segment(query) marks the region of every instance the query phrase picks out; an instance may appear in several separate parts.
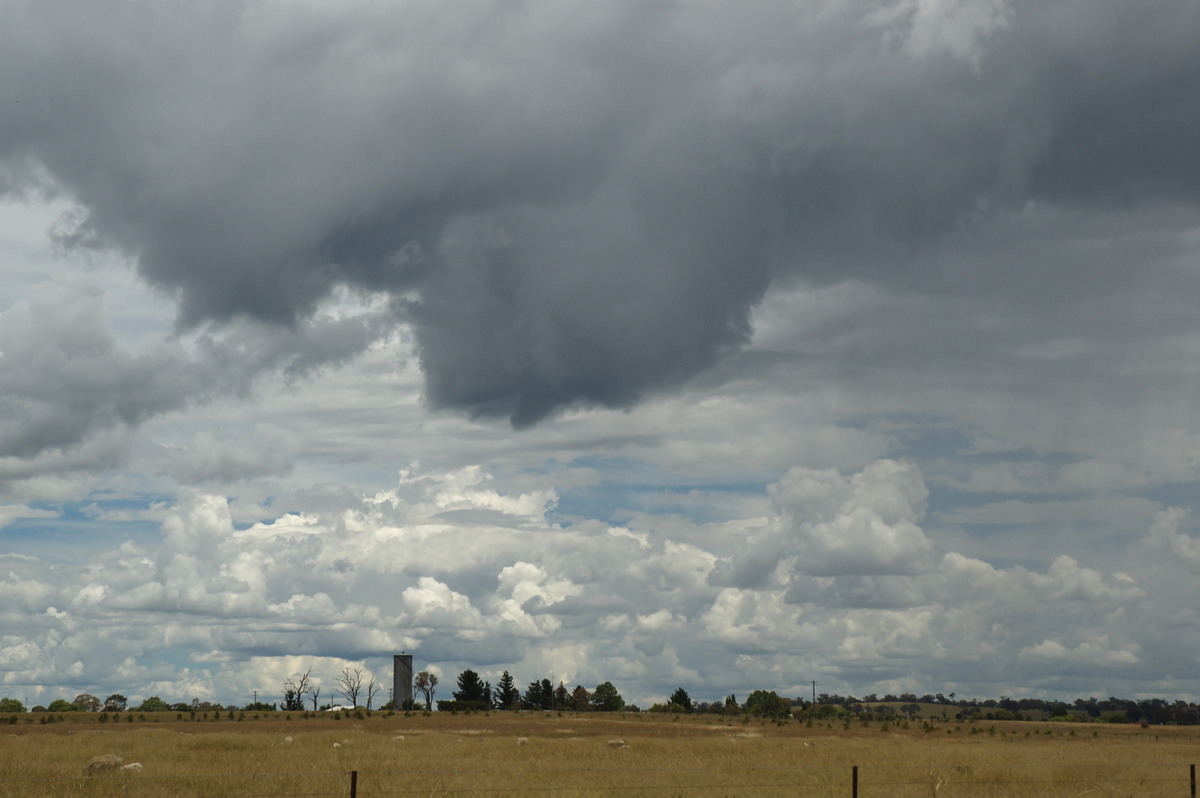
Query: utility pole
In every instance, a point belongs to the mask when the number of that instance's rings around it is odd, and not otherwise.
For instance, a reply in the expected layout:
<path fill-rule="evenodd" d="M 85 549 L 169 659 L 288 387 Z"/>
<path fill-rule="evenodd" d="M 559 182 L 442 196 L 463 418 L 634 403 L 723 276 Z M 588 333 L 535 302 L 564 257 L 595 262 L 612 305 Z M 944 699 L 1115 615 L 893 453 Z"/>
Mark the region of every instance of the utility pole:
<path fill-rule="evenodd" d="M 255 707 L 257 710 L 257 702 L 258 704 L 257 697 L 257 690 L 253 690 L 254 696 L 254 701 Z"/>
<path fill-rule="evenodd" d="M 812 682 L 812 694 L 813 698 L 812 703 L 816 706 L 816 682 L 814 679 Z"/>

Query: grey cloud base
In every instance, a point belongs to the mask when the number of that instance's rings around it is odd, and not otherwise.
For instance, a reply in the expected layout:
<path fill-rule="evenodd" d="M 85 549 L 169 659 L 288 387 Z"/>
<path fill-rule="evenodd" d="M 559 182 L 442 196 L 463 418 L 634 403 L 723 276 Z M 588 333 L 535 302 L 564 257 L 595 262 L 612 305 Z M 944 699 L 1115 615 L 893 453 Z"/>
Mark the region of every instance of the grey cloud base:
<path fill-rule="evenodd" d="M 629 407 L 650 391 L 676 386 L 749 338 L 749 313 L 773 280 L 799 277 L 820 283 L 856 279 L 906 286 L 972 285 L 990 275 L 941 275 L 926 266 L 928 249 L 948 233 L 1034 201 L 1073 207 L 1196 201 L 1200 57 L 1194 45 L 1200 14 L 1191 2 L 1158 3 L 1135 14 L 1110 4 L 975 1 L 943 9 L 910 4 L 759 4 L 751 15 L 724 8 L 613 3 L 602 10 L 510 4 L 294 7 L 285 16 L 255 2 L 182 9 L 168 19 L 152 3 L 81 9 L 58 3 L 7 2 L 0 86 L 9 109 L 0 120 L 0 158 L 15 168 L 32 163 L 85 212 L 66 242 L 116 247 L 136 257 L 144 278 L 178 296 L 182 325 L 247 317 L 288 326 L 308 316 L 340 284 L 393 296 L 397 319 L 413 324 L 432 404 L 528 425 L 575 404 Z M 1038 279 L 1009 263 L 1005 281 Z"/>

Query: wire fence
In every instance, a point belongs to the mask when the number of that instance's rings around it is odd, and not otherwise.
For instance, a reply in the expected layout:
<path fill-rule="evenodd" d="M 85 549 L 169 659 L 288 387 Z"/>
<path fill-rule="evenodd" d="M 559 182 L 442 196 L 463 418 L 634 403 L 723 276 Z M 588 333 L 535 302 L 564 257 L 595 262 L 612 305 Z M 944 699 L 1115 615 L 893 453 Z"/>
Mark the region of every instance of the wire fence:
<path fill-rule="evenodd" d="M 0 780 L 0 796 L 80 796 L 142 798 L 201 796 L 371 798 L 378 796 L 513 796 L 530 795 L 651 796 L 668 795 L 717 796 L 823 795 L 854 798 L 902 798 L 906 796 L 934 796 L 938 798 L 1004 798 L 1020 796 L 1197 796 L 1196 764 L 1103 763 L 967 766 L 963 765 L 754 767 L 750 768 L 682 768 L 438 769 L 391 771 L 335 771 L 110 775 Z"/>

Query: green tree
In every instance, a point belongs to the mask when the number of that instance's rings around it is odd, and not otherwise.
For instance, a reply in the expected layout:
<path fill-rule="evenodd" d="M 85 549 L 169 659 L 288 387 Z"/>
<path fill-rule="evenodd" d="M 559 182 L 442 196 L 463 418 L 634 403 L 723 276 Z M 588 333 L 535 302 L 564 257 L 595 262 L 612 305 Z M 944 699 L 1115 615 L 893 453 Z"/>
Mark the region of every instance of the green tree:
<path fill-rule="evenodd" d="M 120 694 L 113 694 L 104 700 L 103 708 L 105 712 L 122 712 L 126 710 L 127 706 L 127 700 L 125 696 Z"/>
<path fill-rule="evenodd" d="M 282 708 L 286 711 L 299 711 L 303 710 L 303 704 L 301 696 L 291 687 L 285 687 L 283 694 L 283 704 Z"/>
<path fill-rule="evenodd" d="M 95 712 L 101 710 L 101 703 L 99 699 L 93 695 L 89 694 L 80 694 L 72 702 L 79 711 Z"/>
<path fill-rule="evenodd" d="M 47 707 L 47 711 L 52 712 L 61 712 L 76 711 L 80 708 L 75 703 L 69 702 L 64 699 L 56 699 Z"/>
<path fill-rule="evenodd" d="M 564 684 L 560 681 L 559 685 L 554 692 L 554 708 L 561 710 L 570 706 L 571 702 L 571 696 Z"/>
<path fill-rule="evenodd" d="M 474 670 L 468 669 L 459 674 L 457 681 L 457 690 L 452 692 L 453 698 L 458 701 L 483 702 L 490 704 L 490 698 L 485 684 Z"/>
<path fill-rule="evenodd" d="M 677 705 L 683 709 L 683 711 L 690 713 L 694 711 L 694 705 L 687 692 L 681 686 L 670 696 L 669 705 Z"/>
<path fill-rule="evenodd" d="M 743 707 L 744 711 L 757 716 L 774 717 L 786 717 L 790 715 L 791 709 L 789 702 L 777 695 L 775 691 L 754 690 L 749 696 Z"/>
<path fill-rule="evenodd" d="M 11 698 L 5 697 L 0 699 L 0 713 L 12 714 L 17 713 L 24 713 L 26 710 L 24 705 L 21 701 Z"/>
<path fill-rule="evenodd" d="M 601 711 L 619 711 L 624 707 L 625 703 L 619 692 L 611 682 L 607 681 L 595 687 L 591 695 L 591 701 L 594 708 Z"/>
<path fill-rule="evenodd" d="M 139 706 L 136 711 L 143 712 L 149 712 L 168 711 L 170 708 L 168 704 L 160 698 L 156 696 L 152 696 L 145 699 Z"/>
<path fill-rule="evenodd" d="M 577 685 L 572 692 L 569 704 L 570 708 L 575 711 L 586 711 L 591 709 L 590 694 L 582 685 Z"/>
<path fill-rule="evenodd" d="M 508 671 L 504 671 L 494 692 L 494 702 L 497 708 L 503 710 L 515 708 L 520 700 L 520 696 L 519 692 L 515 686 L 513 678 Z"/>

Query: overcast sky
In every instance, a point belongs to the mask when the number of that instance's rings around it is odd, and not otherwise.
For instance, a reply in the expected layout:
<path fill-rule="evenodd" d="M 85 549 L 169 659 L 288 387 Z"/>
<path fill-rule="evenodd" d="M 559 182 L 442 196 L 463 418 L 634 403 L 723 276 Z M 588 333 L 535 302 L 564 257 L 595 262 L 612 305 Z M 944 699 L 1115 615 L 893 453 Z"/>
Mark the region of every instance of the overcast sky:
<path fill-rule="evenodd" d="M 1191 0 L 1135 4 L 1089 0 L 816 0 L 801 2 L 230 2 L 178 4 L 0 0 L 0 693 L 37 704 L 86 693 L 244 704 L 310 667 L 328 697 L 346 663 L 390 681 L 392 654 L 405 649 L 450 687 L 461 669 L 589 686 L 611 679 L 629 702 L 661 701 L 680 685 L 701 701 L 768 688 L 793 697 L 818 692 L 1200 698 L 1200 5 Z"/>

